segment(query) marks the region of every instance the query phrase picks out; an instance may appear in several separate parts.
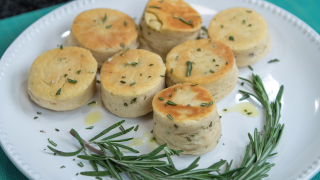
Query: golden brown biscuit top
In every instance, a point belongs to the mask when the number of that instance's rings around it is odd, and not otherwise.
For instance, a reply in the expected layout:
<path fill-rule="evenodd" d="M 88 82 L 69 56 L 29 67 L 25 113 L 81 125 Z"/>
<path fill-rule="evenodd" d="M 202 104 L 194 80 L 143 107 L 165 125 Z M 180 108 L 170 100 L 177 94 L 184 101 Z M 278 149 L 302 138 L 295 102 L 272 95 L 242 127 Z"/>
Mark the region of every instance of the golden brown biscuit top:
<path fill-rule="evenodd" d="M 167 56 L 167 60 L 166 64 L 167 70 L 167 75 L 169 75 L 181 82 L 188 82 L 196 84 L 205 84 L 213 82 L 219 80 L 232 70 L 234 63 L 234 56 L 230 48 L 224 44 L 220 42 L 216 42 L 209 39 L 201 39 L 199 40 L 190 40 L 183 43 L 175 47 L 171 50 Z M 190 76 L 187 76 L 188 65 L 187 64 L 188 61 L 192 63 L 192 68 Z"/>
<path fill-rule="evenodd" d="M 135 22 L 131 17 L 124 13 L 117 10 L 109 9 L 92 9 L 81 13 L 74 19 L 71 30 L 77 40 L 82 45 L 86 48 L 93 51 L 100 52 L 106 52 L 112 50 L 119 50 L 129 46 L 133 41 L 137 38 L 138 34 Z"/>
<path fill-rule="evenodd" d="M 210 38 L 214 40 L 223 42 L 227 45 L 233 50 L 245 50 L 253 48 L 261 41 L 266 37 L 268 33 L 268 29 L 267 24 L 264 18 L 260 14 L 253 10 L 248 8 L 240 7 L 235 7 L 237 8 L 232 8 L 224 10 L 218 13 L 211 21 L 209 25 L 208 32 Z"/>
<path fill-rule="evenodd" d="M 149 26 L 154 27 L 152 25 L 153 21 L 158 21 L 160 25 L 160 29 L 155 30 L 165 30 L 191 32 L 196 30 L 200 28 L 202 23 L 202 19 L 199 13 L 189 5 L 189 4 L 182 0 L 151 0 L 146 4 L 145 15 L 145 20 Z M 185 20 L 187 22 L 182 22 Z"/>
<path fill-rule="evenodd" d="M 35 96 L 40 97 L 47 100 L 64 100 L 81 95 L 81 93 L 89 87 L 92 82 L 96 77 L 97 67 L 97 63 L 90 52 L 86 49 L 75 47 L 65 47 L 62 49 L 58 48 L 47 51 L 38 56 L 34 61 L 30 69 L 28 80 L 28 87 L 32 92 Z M 60 88 L 60 95 L 56 95 Z"/>
<path fill-rule="evenodd" d="M 179 84 L 175 85 L 163 90 L 155 95 L 153 102 L 153 106 L 154 110 L 158 112 L 167 116 L 168 114 L 172 117 L 173 121 L 180 121 L 180 122 L 189 120 L 198 121 L 210 114 L 216 107 L 212 96 L 209 91 L 202 87 L 198 85 L 193 85 L 190 83 Z M 176 104 L 177 105 L 170 105 L 170 101 Z M 172 120 L 169 118 L 168 116 L 168 120 Z"/>
<path fill-rule="evenodd" d="M 101 72 L 100 78 L 101 84 L 104 88 L 104 89 L 113 94 L 117 95 L 130 96 L 134 96 L 144 94 L 152 90 L 159 85 L 160 81 L 163 81 L 165 73 L 165 66 L 160 56 L 154 53 L 145 50 L 139 49 L 132 49 L 120 52 L 116 54 L 112 57 L 105 61 L 102 67 Z"/>

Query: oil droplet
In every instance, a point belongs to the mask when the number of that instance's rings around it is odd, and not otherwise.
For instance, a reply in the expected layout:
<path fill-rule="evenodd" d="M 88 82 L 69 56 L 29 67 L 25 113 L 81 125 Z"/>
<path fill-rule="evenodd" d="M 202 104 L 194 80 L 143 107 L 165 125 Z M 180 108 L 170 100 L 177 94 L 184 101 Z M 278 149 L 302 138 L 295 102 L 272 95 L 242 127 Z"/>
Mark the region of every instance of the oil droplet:
<path fill-rule="evenodd" d="M 259 116 L 259 112 L 258 112 L 256 107 L 252 104 L 248 102 L 243 102 L 231 107 L 223 109 L 218 113 L 221 115 L 232 112 L 236 112 L 242 114 L 243 116 L 250 117 L 257 117 Z"/>
<path fill-rule="evenodd" d="M 94 101 L 96 100 L 89 102 L 87 105 L 91 108 L 95 108 L 99 106 L 100 106 L 101 102 L 99 101 Z"/>
<path fill-rule="evenodd" d="M 88 115 L 85 119 L 85 124 L 86 126 L 90 126 L 96 123 L 101 120 L 103 116 L 102 112 L 98 111 L 95 111 L 88 114 Z"/>
<path fill-rule="evenodd" d="M 148 132 L 144 132 L 143 135 L 143 137 L 150 137 L 150 133 Z"/>
<path fill-rule="evenodd" d="M 157 148 L 158 146 L 159 148 L 159 145 L 155 139 L 154 137 L 150 137 L 148 140 L 148 144 L 147 142 L 148 147 L 152 149 L 153 150 Z"/>
<path fill-rule="evenodd" d="M 135 138 L 126 146 L 131 147 L 138 147 L 142 146 L 145 142 L 144 138 Z M 129 150 L 122 148 L 122 152 L 126 152 Z"/>

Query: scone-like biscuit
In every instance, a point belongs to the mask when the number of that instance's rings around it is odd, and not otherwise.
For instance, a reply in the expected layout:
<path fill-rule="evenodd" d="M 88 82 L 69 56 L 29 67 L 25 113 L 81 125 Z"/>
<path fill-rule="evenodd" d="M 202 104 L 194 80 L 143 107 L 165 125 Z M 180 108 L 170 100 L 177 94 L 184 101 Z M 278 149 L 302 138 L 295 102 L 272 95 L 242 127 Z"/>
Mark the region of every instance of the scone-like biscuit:
<path fill-rule="evenodd" d="M 267 24 L 264 18 L 259 14 L 253 10 L 248 8 L 241 7 L 237 7 L 224 10 L 217 14 L 211 21 L 209 25 L 208 31 L 209 37 L 213 40 L 220 41 L 229 46 L 232 50 L 234 54 L 236 61 L 237 66 L 240 67 L 250 65 L 259 61 L 266 55 L 270 52 L 272 45 L 272 40 L 268 28 Z"/>
<path fill-rule="evenodd" d="M 154 114 L 153 121 L 153 133 L 158 143 L 161 144 L 167 143 L 169 147 L 178 150 L 184 150 L 184 154 L 189 154 L 196 155 L 208 152 L 214 149 L 217 145 L 219 141 L 221 133 L 221 123 L 216 106 L 210 93 L 204 88 L 198 85 L 195 86 L 190 83 L 183 83 L 167 88 L 156 94 L 153 100 L 153 108 Z"/>
<path fill-rule="evenodd" d="M 111 111 L 114 114 L 121 117 L 136 117 L 144 115 L 152 111 L 152 100 L 155 94 L 162 90 L 165 86 L 165 66 L 160 56 L 154 53 L 139 49 L 134 49 L 121 52 L 108 59 L 102 66 L 100 79 L 101 83 L 101 97 L 107 109 Z"/>
<path fill-rule="evenodd" d="M 168 55 L 166 65 L 167 69 L 166 82 L 167 86 L 171 86 L 179 83 L 183 83 L 187 82 L 200 85 L 208 90 L 212 95 L 216 103 L 233 90 L 236 85 L 238 76 L 238 69 L 235 63 L 233 54 L 230 48 L 222 43 L 213 41 L 209 39 L 201 39 L 199 40 L 190 40 L 173 48 Z M 187 77 L 188 67 L 188 62 L 192 62 L 190 74 Z"/>
<path fill-rule="evenodd" d="M 140 29 L 139 34 L 140 48 L 145 49 L 158 54 L 165 60 L 167 54 L 173 47 L 186 41 L 187 40 L 196 39 L 199 35 L 202 23 L 202 19 L 199 13 L 188 4 L 182 0 L 166 0 L 162 1 L 156 0 L 150 0 L 147 4 L 143 14 L 140 21 Z"/>
<path fill-rule="evenodd" d="M 65 111 L 74 109 L 82 106 L 88 102 L 94 95 L 96 82 L 97 62 L 89 51 L 85 49 L 77 47 L 64 47 L 63 49 L 57 48 L 43 53 L 35 59 L 30 69 L 28 80 L 28 92 L 32 100 L 39 105 L 46 108 L 57 111 Z"/>
<path fill-rule="evenodd" d="M 105 60 L 124 49 L 128 47 L 132 49 L 136 49 L 139 45 L 138 38 L 138 33 L 136 25 L 134 21 L 131 17 L 124 13 L 120 11 L 111 9 L 92 9 L 81 13 L 75 18 L 72 25 L 71 32 L 69 40 L 69 45 L 82 47 L 88 49 L 93 55 L 97 61 L 99 68 L 101 68 Z"/>

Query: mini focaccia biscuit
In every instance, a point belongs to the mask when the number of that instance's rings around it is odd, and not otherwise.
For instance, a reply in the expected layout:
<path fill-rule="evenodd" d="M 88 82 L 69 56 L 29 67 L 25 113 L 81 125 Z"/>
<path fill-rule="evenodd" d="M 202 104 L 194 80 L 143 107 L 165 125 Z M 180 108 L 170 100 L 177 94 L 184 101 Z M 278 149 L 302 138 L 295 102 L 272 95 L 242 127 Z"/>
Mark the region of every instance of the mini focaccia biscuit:
<path fill-rule="evenodd" d="M 214 149 L 217 145 L 219 141 L 221 133 L 221 123 L 216 106 L 210 93 L 204 88 L 198 85 L 193 85 L 190 83 L 183 83 L 167 88 L 156 94 L 153 100 L 153 109 L 154 113 L 153 120 L 153 133 L 158 143 L 161 144 L 167 143 L 168 147 L 177 150 L 183 150 L 185 154 L 197 155 L 206 153 Z"/>
<path fill-rule="evenodd" d="M 99 69 L 101 68 L 105 60 L 109 58 L 115 54 L 127 48 L 135 49 L 139 46 L 138 37 L 138 31 L 136 25 L 134 21 L 131 17 L 124 13 L 120 11 L 111 9 L 92 9 L 81 13 L 75 18 L 72 25 L 71 30 L 69 41 L 69 45 L 82 47 L 88 49 L 94 56 L 98 63 Z"/>
<path fill-rule="evenodd" d="M 238 77 L 238 69 L 235 63 L 233 54 L 230 48 L 221 42 L 216 42 L 209 39 L 201 39 L 199 40 L 190 40 L 173 48 L 168 55 L 166 65 L 167 69 L 166 82 L 167 86 L 172 86 L 179 83 L 185 83 L 187 82 L 200 85 L 208 90 L 212 95 L 216 103 L 233 90 L 236 85 Z"/>
<path fill-rule="evenodd" d="M 150 0 L 147 4 L 144 11 L 140 21 L 139 27 L 140 29 L 139 34 L 140 48 L 159 54 L 164 60 L 171 49 L 177 45 L 189 40 L 198 38 L 200 32 L 202 21 L 200 14 L 187 3 L 182 0 Z"/>
<path fill-rule="evenodd" d="M 237 66 L 240 67 L 250 65 L 255 63 L 259 61 L 270 52 L 272 45 L 272 40 L 268 28 L 267 24 L 264 18 L 258 13 L 251 9 L 242 7 L 237 7 L 224 10 L 217 14 L 211 21 L 209 25 L 208 32 L 209 37 L 213 40 L 220 41 L 229 46 L 232 50 L 234 54 L 236 61 Z"/>
<path fill-rule="evenodd" d="M 141 116 L 146 114 L 152 111 L 152 100 L 155 94 L 162 90 L 165 86 L 165 66 L 160 56 L 154 53 L 139 49 L 133 49 L 131 50 L 127 50 L 114 55 L 114 56 L 105 62 L 101 70 L 101 74 L 100 78 L 101 84 L 101 97 L 104 104 L 109 111 L 117 116 L 129 118 Z"/>
<path fill-rule="evenodd" d="M 85 49 L 77 47 L 62 47 L 60 48 L 53 49 L 43 53 L 35 59 L 30 69 L 28 79 L 28 92 L 32 100 L 39 105 L 45 108 L 57 111 L 65 111 L 74 109 L 84 105 L 94 96 L 96 82 L 97 62 L 89 51 Z"/>

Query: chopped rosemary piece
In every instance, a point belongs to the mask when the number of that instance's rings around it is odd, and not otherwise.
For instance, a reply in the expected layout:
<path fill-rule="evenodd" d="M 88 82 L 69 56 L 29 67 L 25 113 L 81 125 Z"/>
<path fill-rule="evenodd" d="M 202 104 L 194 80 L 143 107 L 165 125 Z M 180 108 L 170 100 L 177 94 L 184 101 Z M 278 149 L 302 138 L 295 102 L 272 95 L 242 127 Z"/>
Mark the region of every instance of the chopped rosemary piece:
<path fill-rule="evenodd" d="M 174 127 L 178 128 L 179 127 L 175 124 L 174 123 Z"/>
<path fill-rule="evenodd" d="M 169 114 L 166 116 L 171 120 L 173 120 L 172 116 Z"/>
<path fill-rule="evenodd" d="M 210 69 L 210 73 L 216 73 L 214 71 Z"/>
<path fill-rule="evenodd" d="M 124 103 L 124 106 L 128 106 L 127 103 Z"/>
<path fill-rule="evenodd" d="M 169 97 L 172 97 L 172 94 L 170 94 Z"/>
<path fill-rule="evenodd" d="M 167 103 L 167 104 L 176 106 L 177 104 L 173 102 L 168 100 Z"/>
<path fill-rule="evenodd" d="M 246 22 L 247 21 L 243 20 L 242 23 L 245 24 Z"/>
<path fill-rule="evenodd" d="M 81 162 L 77 163 L 78 166 L 83 167 L 84 166 L 82 162 L 80 161 Z"/>
<path fill-rule="evenodd" d="M 127 26 L 127 22 L 125 20 L 124 22 L 124 26 Z"/>
<path fill-rule="evenodd" d="M 148 66 L 153 66 L 155 64 L 151 64 Z"/>
<path fill-rule="evenodd" d="M 136 84 L 135 82 L 134 82 L 129 85 L 132 86 Z"/>
<path fill-rule="evenodd" d="M 122 78 L 126 78 L 126 76 L 122 76 Z"/>
<path fill-rule="evenodd" d="M 161 77 L 165 77 L 165 75 L 160 75 Z"/>
<path fill-rule="evenodd" d="M 63 49 L 63 45 L 60 45 L 60 49 Z"/>
<path fill-rule="evenodd" d="M 95 126 L 90 126 L 85 129 L 93 129 L 94 127 Z"/>
<path fill-rule="evenodd" d="M 65 77 L 69 74 L 65 74 L 64 77 Z"/>
<path fill-rule="evenodd" d="M 216 62 L 215 58 L 214 60 L 213 58 L 213 62 Z"/>
<path fill-rule="evenodd" d="M 249 64 L 248 68 L 252 71 L 254 70 Z"/>
<path fill-rule="evenodd" d="M 226 62 L 226 65 L 228 65 L 228 62 Z"/>
<path fill-rule="evenodd" d="M 125 81 L 121 80 L 120 82 L 124 84 L 127 83 Z"/>
<path fill-rule="evenodd" d="M 163 101 L 164 99 L 165 98 L 159 97 L 158 98 Z"/>
<path fill-rule="evenodd" d="M 37 115 L 36 117 L 35 115 L 34 119 L 38 119 Z"/>
<path fill-rule="evenodd" d="M 212 127 L 212 122 L 210 122 L 209 127 Z"/>
<path fill-rule="evenodd" d="M 247 25 L 250 27 L 253 25 L 251 24 Z"/>
<path fill-rule="evenodd" d="M 234 37 L 233 36 L 229 36 L 229 40 L 234 41 Z"/>
<path fill-rule="evenodd" d="M 64 166 L 59 167 L 62 169 L 63 168 L 67 168 Z"/>
<path fill-rule="evenodd" d="M 106 20 L 107 18 L 107 17 L 106 13 L 102 21 L 103 24 Z"/>
<path fill-rule="evenodd" d="M 191 84 L 191 86 L 195 86 L 199 84 Z"/>
<path fill-rule="evenodd" d="M 201 48 L 198 48 L 197 51 L 201 51 Z"/>
<path fill-rule="evenodd" d="M 279 62 L 281 60 L 275 59 L 268 61 L 268 63 Z"/>
<path fill-rule="evenodd" d="M 208 33 L 208 31 L 206 27 L 204 26 L 202 26 L 201 29 L 207 33 Z"/>
<path fill-rule="evenodd" d="M 106 28 L 108 29 L 112 27 L 112 25 L 107 25 Z"/>
<path fill-rule="evenodd" d="M 221 25 L 221 28 L 225 27 L 223 26 L 225 25 Z"/>
<path fill-rule="evenodd" d="M 210 101 L 207 107 L 210 107 L 213 103 L 213 101 Z"/>
<path fill-rule="evenodd" d="M 219 64 L 216 64 L 216 66 L 219 66 Z"/>
<path fill-rule="evenodd" d="M 161 7 L 155 6 L 149 6 L 149 8 L 150 8 L 163 9 Z"/>
<path fill-rule="evenodd" d="M 66 79 L 71 83 L 76 84 L 77 82 L 77 80 L 73 80 L 68 78 Z"/>
<path fill-rule="evenodd" d="M 97 80 L 97 83 L 101 83 L 100 80 Z"/>
<path fill-rule="evenodd" d="M 249 10 L 246 10 L 247 13 L 251 13 L 253 11 Z"/>
<path fill-rule="evenodd" d="M 175 88 L 174 91 L 177 91 L 177 88 Z"/>
<path fill-rule="evenodd" d="M 227 111 L 227 109 L 223 109 L 223 111 Z"/>
<path fill-rule="evenodd" d="M 48 139 L 48 142 L 54 146 L 56 147 L 58 145 L 52 141 L 53 140 Z"/>
<path fill-rule="evenodd" d="M 187 66 L 188 64 L 187 71 L 186 75 L 187 77 L 191 75 L 192 66 L 192 62 L 188 61 L 187 62 Z"/>
<path fill-rule="evenodd" d="M 208 103 L 201 103 L 201 105 L 199 106 L 203 107 L 207 106 Z"/>
<path fill-rule="evenodd" d="M 59 132 L 60 130 L 56 128 L 55 127 L 55 131 Z"/>
<path fill-rule="evenodd" d="M 37 112 L 37 114 L 41 115 L 41 112 Z"/>
<path fill-rule="evenodd" d="M 61 87 L 57 92 L 56 95 L 60 95 L 61 91 Z"/>
<path fill-rule="evenodd" d="M 122 43 L 120 43 L 120 47 L 125 48 L 125 45 Z"/>
<path fill-rule="evenodd" d="M 170 73 L 171 75 L 173 72 L 173 68 L 171 68 Z"/>
<path fill-rule="evenodd" d="M 124 51 L 121 55 L 122 56 L 126 55 L 124 54 L 130 49 L 128 48 L 125 50 Z"/>
<path fill-rule="evenodd" d="M 244 84 L 244 82 L 242 82 L 241 85 L 242 87 Z"/>
<path fill-rule="evenodd" d="M 79 70 L 78 69 L 77 74 L 80 74 L 81 70 Z"/>
<path fill-rule="evenodd" d="M 187 137 L 187 139 L 190 143 L 191 141 L 190 137 Z"/>
<path fill-rule="evenodd" d="M 138 98 L 135 98 L 131 100 L 131 104 L 135 103 L 137 99 Z"/>
<path fill-rule="evenodd" d="M 251 112 L 247 112 L 247 115 L 251 115 L 253 113 Z"/>
<path fill-rule="evenodd" d="M 139 123 L 135 128 L 134 131 L 137 131 L 139 127 Z"/>
<path fill-rule="evenodd" d="M 179 16 L 179 20 L 186 24 L 191 26 L 193 29 L 194 25 L 193 26 L 192 21 L 190 22 L 185 20 L 184 18 L 180 17 Z"/>
<path fill-rule="evenodd" d="M 129 64 L 135 66 L 139 63 L 136 62 L 126 62 Z"/>

